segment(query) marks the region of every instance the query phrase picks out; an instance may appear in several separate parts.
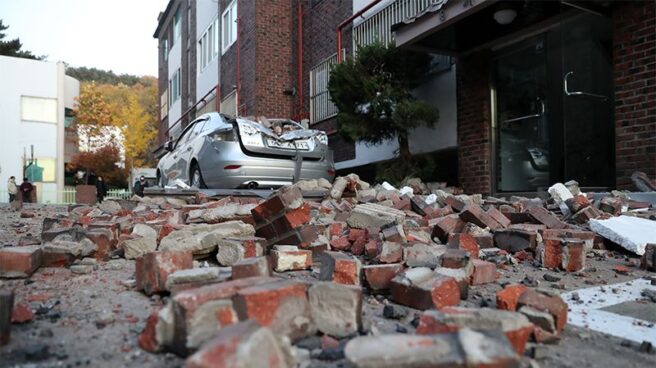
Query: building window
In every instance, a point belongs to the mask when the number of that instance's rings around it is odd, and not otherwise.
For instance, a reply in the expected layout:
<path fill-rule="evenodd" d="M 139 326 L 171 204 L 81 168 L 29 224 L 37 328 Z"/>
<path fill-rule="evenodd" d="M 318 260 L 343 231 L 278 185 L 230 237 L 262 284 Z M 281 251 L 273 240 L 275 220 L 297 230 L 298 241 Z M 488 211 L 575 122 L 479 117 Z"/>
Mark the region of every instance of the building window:
<path fill-rule="evenodd" d="M 52 98 L 31 97 L 25 96 L 21 96 L 21 120 L 31 122 L 57 123 L 58 119 L 57 100 Z"/>
<path fill-rule="evenodd" d="M 175 42 L 181 35 L 181 16 L 180 11 L 181 13 L 180 7 L 179 7 L 176 12 L 174 18 L 173 36 L 173 40 L 172 43 L 176 43 Z"/>
<path fill-rule="evenodd" d="M 160 103 L 161 107 L 160 114 L 162 120 L 164 120 L 168 115 L 168 89 L 166 89 L 162 94 L 160 97 Z"/>
<path fill-rule="evenodd" d="M 237 6 L 237 2 L 238 1 L 234 0 L 225 10 L 222 15 L 222 22 L 223 26 L 222 33 L 222 53 L 225 53 L 236 40 L 237 38 L 237 14 L 238 10 Z"/>
<path fill-rule="evenodd" d="M 170 93 L 169 100 L 171 105 L 173 105 L 180 97 L 180 68 L 178 68 L 173 75 L 170 81 L 169 82 L 169 89 Z"/>
<path fill-rule="evenodd" d="M 316 123 L 334 116 L 337 114 L 338 110 L 330 99 L 328 88 L 328 84 L 331 66 L 337 63 L 337 55 L 333 54 L 310 69 L 310 123 Z M 341 51 L 344 59 L 346 51 Z"/>
<path fill-rule="evenodd" d="M 213 61 L 218 54 L 218 18 L 213 22 L 212 22 L 199 39 L 198 44 L 199 65 L 200 65 L 199 71 L 202 71 L 209 63 Z"/>

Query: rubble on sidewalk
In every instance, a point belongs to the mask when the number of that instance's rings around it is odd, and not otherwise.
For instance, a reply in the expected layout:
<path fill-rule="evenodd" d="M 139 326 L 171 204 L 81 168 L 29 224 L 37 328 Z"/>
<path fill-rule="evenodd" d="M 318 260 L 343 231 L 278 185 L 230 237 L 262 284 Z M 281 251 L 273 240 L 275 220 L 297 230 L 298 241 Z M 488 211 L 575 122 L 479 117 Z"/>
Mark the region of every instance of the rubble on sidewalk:
<path fill-rule="evenodd" d="M 545 200 L 520 197 L 498 198 L 462 194 L 455 188 L 425 184 L 416 179 L 406 181 L 400 190 L 387 183 L 371 186 L 354 175 L 337 178 L 332 186 L 322 182 L 302 182 L 272 192 L 268 198 L 147 197 L 136 200 L 109 200 L 98 206 L 75 205 L 59 216 L 45 216 L 37 240 L 0 248 L 0 278 L 29 280 L 56 266 L 74 278 L 95 278 L 99 272 L 116 267 L 134 267 L 133 278 L 123 281 L 121 288 L 148 296 L 152 306 L 137 340 L 142 350 L 155 353 L 170 352 L 187 359 L 187 367 L 213 366 L 217 358 L 227 365 L 249 364 L 266 358 L 269 366 L 286 367 L 313 360 L 346 361 L 358 367 L 405 367 L 429 365 L 510 367 L 518 365 L 528 343 L 558 342 L 567 323 L 568 303 L 555 291 L 566 287 L 561 281 L 569 275 L 584 278 L 592 258 L 607 256 L 608 248 L 617 245 L 644 257 L 617 266 L 655 272 L 656 255 L 654 210 L 650 205 L 612 194 L 598 198 L 582 192 L 575 183 L 554 184 Z M 8 337 L 13 307 L 17 323 L 41 318 L 45 307 L 24 301 L 13 306 L 13 292 L 2 291 L 0 303 L 0 338 Z M 380 333 L 375 317 L 395 321 L 398 334 Z M 307 188 L 323 190 L 323 198 L 303 198 Z M 314 350 L 304 348 L 313 338 L 320 342 Z M 526 268 L 548 274 L 520 275 Z"/>

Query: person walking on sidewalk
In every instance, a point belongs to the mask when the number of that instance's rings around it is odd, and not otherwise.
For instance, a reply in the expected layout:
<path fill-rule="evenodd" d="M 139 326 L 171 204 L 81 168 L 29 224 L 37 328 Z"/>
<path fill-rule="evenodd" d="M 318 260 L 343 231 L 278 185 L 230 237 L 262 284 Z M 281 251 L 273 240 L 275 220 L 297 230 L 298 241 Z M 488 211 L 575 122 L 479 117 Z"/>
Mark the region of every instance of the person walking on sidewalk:
<path fill-rule="evenodd" d="M 148 187 L 148 184 L 144 176 L 141 176 L 138 181 L 135 182 L 133 186 L 133 190 L 134 194 L 140 197 L 144 197 L 144 188 Z"/>
<path fill-rule="evenodd" d="M 98 203 L 101 203 L 104 199 L 107 193 L 107 186 L 102 177 L 98 176 L 96 184 L 97 195 L 97 199 Z"/>
<path fill-rule="evenodd" d="M 25 177 L 22 184 L 21 184 L 19 188 L 21 192 L 21 196 L 23 204 L 24 203 L 31 203 L 31 196 L 33 189 L 34 191 L 34 186 L 29 182 L 27 177 Z"/>
<path fill-rule="evenodd" d="M 18 188 L 15 181 L 15 177 L 11 176 L 8 180 L 7 186 L 8 190 L 9 198 L 9 203 L 13 202 L 16 198 L 16 196 L 18 192 Z"/>

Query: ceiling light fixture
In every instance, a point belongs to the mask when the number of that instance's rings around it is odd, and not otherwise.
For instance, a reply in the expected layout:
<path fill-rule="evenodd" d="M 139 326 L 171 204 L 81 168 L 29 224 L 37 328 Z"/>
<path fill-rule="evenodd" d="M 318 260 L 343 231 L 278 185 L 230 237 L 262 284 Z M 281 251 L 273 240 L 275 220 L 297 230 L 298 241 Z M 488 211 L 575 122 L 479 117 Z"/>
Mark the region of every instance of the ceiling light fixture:
<path fill-rule="evenodd" d="M 496 11 L 493 16 L 496 22 L 502 25 L 507 25 L 513 22 L 513 21 L 517 15 L 517 12 L 513 9 L 502 9 Z"/>

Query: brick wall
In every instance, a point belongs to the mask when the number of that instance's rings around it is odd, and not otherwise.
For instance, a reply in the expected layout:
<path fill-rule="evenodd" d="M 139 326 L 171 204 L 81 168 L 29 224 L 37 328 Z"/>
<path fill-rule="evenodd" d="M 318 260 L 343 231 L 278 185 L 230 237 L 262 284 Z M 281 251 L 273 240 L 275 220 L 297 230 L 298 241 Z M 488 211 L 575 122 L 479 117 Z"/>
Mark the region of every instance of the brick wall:
<path fill-rule="evenodd" d="M 491 123 L 489 81 L 489 56 L 479 53 L 457 60 L 457 107 L 458 125 L 457 129 L 458 139 L 458 181 L 467 193 L 491 193 L 491 166 L 490 147 Z"/>
<path fill-rule="evenodd" d="M 651 179 L 656 178 L 656 4 L 652 1 L 621 2 L 613 10 L 613 53 L 615 88 L 615 107 L 616 165 L 617 187 L 621 189 L 634 189 L 630 180 L 631 174 L 636 170 L 644 171 Z"/>
<path fill-rule="evenodd" d="M 257 115 L 264 115 L 272 117 L 289 117 L 293 116 L 292 105 L 294 97 L 283 93 L 286 90 L 291 90 L 294 86 L 294 72 L 293 68 L 296 53 L 293 47 L 294 14 L 292 4 L 297 2 L 290 0 L 268 0 L 266 1 L 257 1 L 255 11 L 256 55 L 255 61 L 255 83 L 257 87 L 254 94 L 256 100 L 254 112 Z"/>
<path fill-rule="evenodd" d="M 335 53 L 337 48 L 336 29 L 341 22 L 352 15 L 352 0 L 324 0 L 317 2 L 305 3 L 303 11 L 304 16 L 303 23 L 303 41 L 304 45 L 303 60 L 303 117 L 309 117 L 310 105 L 310 97 L 309 74 L 312 67 Z M 328 131 L 330 145 L 333 149 L 336 162 L 355 159 L 355 143 L 343 139 L 338 133 L 337 119 L 333 118 L 314 124 L 312 128 Z M 351 27 L 347 26 L 343 31 L 342 37 L 343 43 L 342 47 L 347 49 L 347 54 L 351 53 L 352 45 L 351 40 Z"/>

